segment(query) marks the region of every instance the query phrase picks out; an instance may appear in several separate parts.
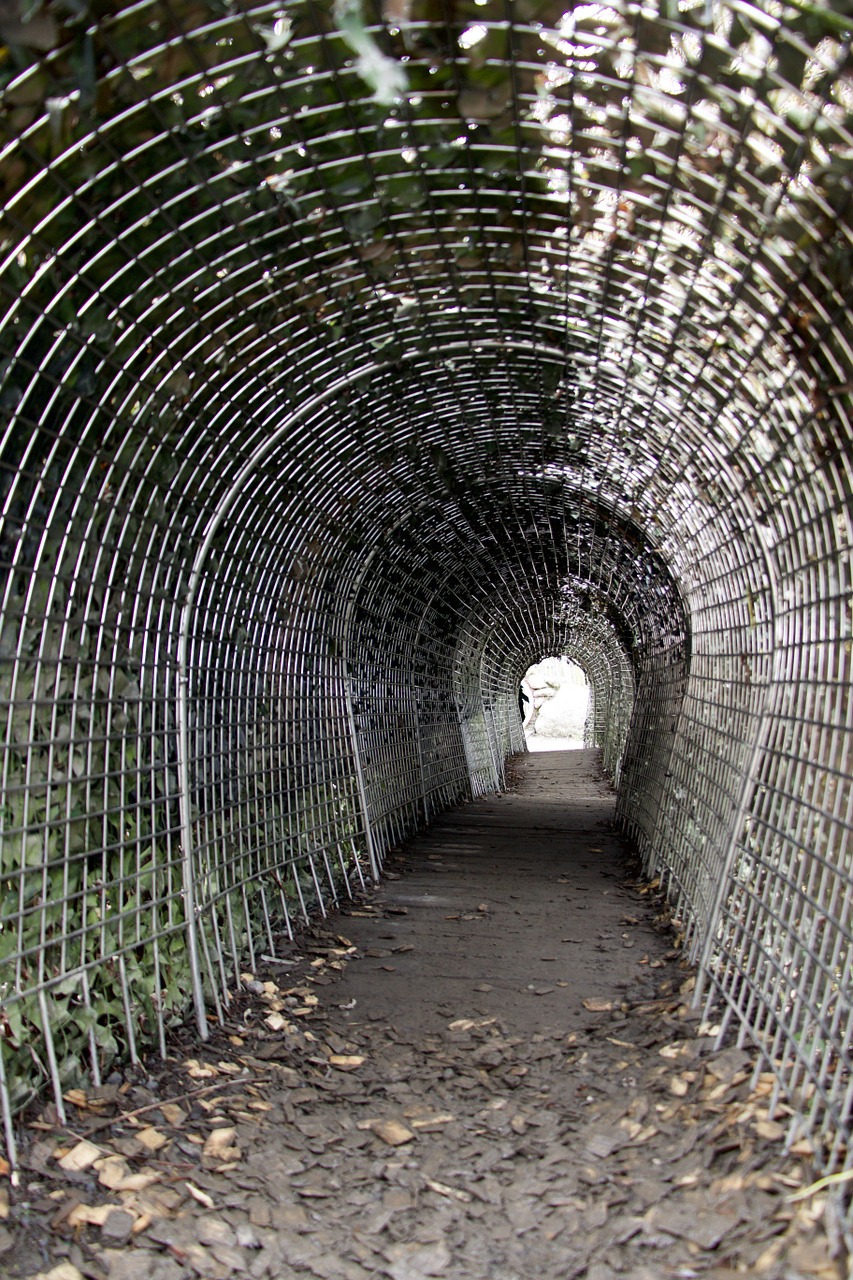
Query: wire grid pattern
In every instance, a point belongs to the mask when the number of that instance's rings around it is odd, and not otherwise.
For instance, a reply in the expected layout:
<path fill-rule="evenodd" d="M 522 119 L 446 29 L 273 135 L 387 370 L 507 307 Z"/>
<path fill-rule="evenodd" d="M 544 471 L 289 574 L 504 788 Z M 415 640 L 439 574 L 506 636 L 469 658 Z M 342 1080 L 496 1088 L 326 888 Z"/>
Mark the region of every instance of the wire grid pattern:
<path fill-rule="evenodd" d="M 530 660 L 558 650 L 581 662 L 593 686 L 592 732 L 619 784 L 619 818 L 669 885 L 708 986 L 794 1092 L 827 1169 L 842 1159 L 849 1130 L 851 349 L 849 308 L 851 106 L 849 21 L 829 7 L 729 1 L 593 5 L 401 4 L 113 2 L 2 16 L 0 179 L 2 609 L 0 701 L 6 728 L 2 773 L 0 1096 L 10 1150 L 15 1112 L 49 1082 L 61 1113 L 64 1088 L 164 1039 L 193 996 L 200 1032 L 225 1003 L 242 959 L 379 871 L 384 849 L 452 801 L 500 785 L 506 753 L 521 747 L 517 682 Z"/>

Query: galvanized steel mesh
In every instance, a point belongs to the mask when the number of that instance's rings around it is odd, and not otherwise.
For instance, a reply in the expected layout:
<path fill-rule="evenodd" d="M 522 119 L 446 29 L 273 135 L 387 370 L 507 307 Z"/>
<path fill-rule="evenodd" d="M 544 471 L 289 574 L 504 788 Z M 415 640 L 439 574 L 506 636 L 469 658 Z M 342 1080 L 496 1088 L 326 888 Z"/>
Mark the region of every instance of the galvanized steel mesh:
<path fill-rule="evenodd" d="M 164 1039 L 193 1004 L 201 1031 L 223 1009 L 240 967 L 275 946 L 276 932 L 332 904 L 379 871 L 384 850 L 451 802 L 500 786 L 507 754 L 523 749 L 516 694 L 526 665 L 547 653 L 565 652 L 586 669 L 594 696 L 588 731 L 619 784 L 619 819 L 668 886 L 708 989 L 771 1062 L 828 1169 L 844 1158 L 850 1125 L 851 663 L 851 119 L 850 6 L 797 0 L 619 0 L 570 6 L 545 2 L 156 0 L 0 4 L 2 499 L 2 780 L 0 1094 L 10 1148 L 16 1111 L 45 1086 L 55 1095 Z"/>

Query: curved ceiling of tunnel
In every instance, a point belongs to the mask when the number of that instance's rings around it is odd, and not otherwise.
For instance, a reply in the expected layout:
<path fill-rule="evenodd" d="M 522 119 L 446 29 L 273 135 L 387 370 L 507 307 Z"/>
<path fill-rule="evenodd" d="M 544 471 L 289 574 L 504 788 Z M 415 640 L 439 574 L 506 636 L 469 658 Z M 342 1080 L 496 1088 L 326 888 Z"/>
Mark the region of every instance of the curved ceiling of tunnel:
<path fill-rule="evenodd" d="M 248 458 L 296 411 L 304 416 L 273 479 L 246 492 L 266 499 L 273 522 L 316 505 L 324 526 L 317 536 L 363 546 L 407 514 L 489 497 L 477 515 L 487 543 L 528 542 L 532 577 L 554 559 L 553 516 L 590 503 L 615 514 L 610 536 L 621 540 L 624 520 L 645 528 L 679 575 L 689 575 L 690 541 L 708 550 L 754 525 L 773 542 L 771 506 L 803 470 L 826 464 L 844 435 L 849 332 L 837 326 L 852 256 L 842 217 L 849 200 L 851 89 L 844 20 L 812 6 L 730 3 L 452 4 L 443 23 L 433 3 L 223 3 L 60 4 L 2 32 L 11 52 L 1 70 L 9 140 L 4 160 L 2 400 L 8 419 L 5 456 L 25 457 L 24 474 L 3 476 L 13 534 L 43 521 L 60 481 L 129 503 L 182 531 L 204 528 Z M 594 582 L 607 572 L 607 554 L 579 569 Z M 324 401 L 342 375 L 351 385 Z M 152 507 L 152 486 L 170 496 Z"/>

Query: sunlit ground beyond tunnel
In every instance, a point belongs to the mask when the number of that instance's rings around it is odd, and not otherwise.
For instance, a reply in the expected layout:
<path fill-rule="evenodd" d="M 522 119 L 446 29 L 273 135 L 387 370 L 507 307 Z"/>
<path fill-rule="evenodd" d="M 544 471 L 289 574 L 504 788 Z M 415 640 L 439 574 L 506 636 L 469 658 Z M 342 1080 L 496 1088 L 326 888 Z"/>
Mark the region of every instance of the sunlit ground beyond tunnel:
<path fill-rule="evenodd" d="M 590 702 L 589 684 L 581 667 L 564 656 L 549 656 L 532 665 L 524 675 L 521 687 L 527 700 L 523 703 L 525 740 L 529 751 L 578 750 L 585 746 L 585 731 Z"/>

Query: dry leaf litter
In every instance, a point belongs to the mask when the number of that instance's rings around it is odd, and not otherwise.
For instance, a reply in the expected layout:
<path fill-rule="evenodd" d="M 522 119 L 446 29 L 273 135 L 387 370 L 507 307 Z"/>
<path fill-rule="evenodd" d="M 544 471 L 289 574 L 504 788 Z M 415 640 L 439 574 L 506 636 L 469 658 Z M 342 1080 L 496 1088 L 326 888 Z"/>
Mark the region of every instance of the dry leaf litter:
<path fill-rule="evenodd" d="M 521 1280 L 760 1276 L 772 1280 L 846 1276 L 835 1186 L 818 1187 L 808 1139 L 785 1144 L 791 1110 L 773 1101 L 775 1079 L 746 1047 L 715 1048 L 717 1033 L 691 1006 L 693 977 L 673 943 L 672 923 L 656 887 L 623 877 L 605 889 L 612 937 L 600 949 L 633 944 L 633 973 L 604 993 L 609 964 L 590 994 L 574 993 L 570 979 L 518 981 L 513 1005 L 504 975 L 490 962 L 487 982 L 470 962 L 462 999 L 455 982 L 418 981 L 418 955 L 443 921 L 431 954 L 444 958 L 461 937 L 481 948 L 489 917 L 502 909 L 497 875 L 461 910 L 449 893 L 429 910 L 410 905 L 459 865 L 447 860 L 461 835 L 444 822 L 391 859 L 389 881 L 241 976 L 225 1025 L 205 1044 L 176 1039 L 169 1059 L 126 1070 L 101 1088 L 68 1091 L 68 1124 L 60 1125 L 52 1106 L 31 1122 L 16 1185 L 0 1186 L 0 1275 L 43 1280 L 290 1280 L 426 1279 Z M 570 937 L 558 911 L 552 937 L 537 930 L 527 943 L 542 965 L 559 965 L 601 920 L 585 908 Z M 595 875 L 594 845 L 582 825 L 576 841 Z M 466 807 L 467 820 L 500 813 L 481 804 Z M 380 985 L 389 974 L 406 982 L 395 997 Z M 518 793 L 530 792 L 531 776 L 522 764 Z M 569 1030 L 559 1012 L 568 1002 L 577 1025 Z M 470 876 L 465 866 L 457 896 L 463 906 Z M 370 1001 L 373 988 L 398 1006 Z"/>

